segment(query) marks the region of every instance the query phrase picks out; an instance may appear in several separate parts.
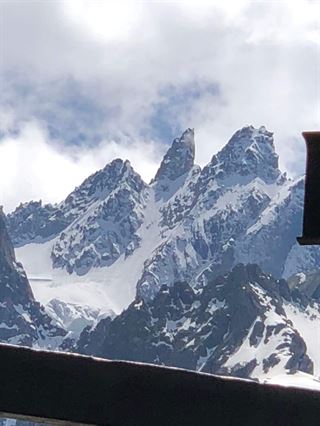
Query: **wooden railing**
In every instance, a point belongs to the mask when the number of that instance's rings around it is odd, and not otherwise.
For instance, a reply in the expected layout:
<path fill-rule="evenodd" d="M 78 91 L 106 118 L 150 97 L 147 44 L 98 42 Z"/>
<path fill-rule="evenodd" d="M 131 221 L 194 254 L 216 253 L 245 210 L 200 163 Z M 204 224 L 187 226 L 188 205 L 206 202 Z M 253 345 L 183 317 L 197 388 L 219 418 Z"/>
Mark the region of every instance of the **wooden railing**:
<path fill-rule="evenodd" d="M 307 426 L 320 424 L 320 393 L 316 391 L 260 384 L 245 380 L 225 378 L 176 369 L 119 361 L 110 361 L 69 354 L 40 351 L 1 344 L 0 349 L 0 411 L 2 416 L 37 421 L 43 421 L 49 424 L 90 424 L 120 426 L 124 425 L 133 426 L 180 426 L 217 426 L 228 425 L 253 426 L 272 425 L 291 426 L 296 425 Z"/>

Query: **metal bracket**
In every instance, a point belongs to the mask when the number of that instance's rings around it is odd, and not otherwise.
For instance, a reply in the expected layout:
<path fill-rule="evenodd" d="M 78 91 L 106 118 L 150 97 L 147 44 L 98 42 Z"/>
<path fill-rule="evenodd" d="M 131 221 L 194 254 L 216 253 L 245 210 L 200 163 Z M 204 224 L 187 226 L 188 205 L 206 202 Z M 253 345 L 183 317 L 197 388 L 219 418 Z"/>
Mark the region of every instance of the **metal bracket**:
<path fill-rule="evenodd" d="M 301 245 L 320 245 L 320 132 L 316 131 L 304 132 L 302 134 L 306 142 L 307 154 L 306 174 L 305 183 L 304 213 L 303 222 L 303 236 L 297 238 L 298 243 Z"/>

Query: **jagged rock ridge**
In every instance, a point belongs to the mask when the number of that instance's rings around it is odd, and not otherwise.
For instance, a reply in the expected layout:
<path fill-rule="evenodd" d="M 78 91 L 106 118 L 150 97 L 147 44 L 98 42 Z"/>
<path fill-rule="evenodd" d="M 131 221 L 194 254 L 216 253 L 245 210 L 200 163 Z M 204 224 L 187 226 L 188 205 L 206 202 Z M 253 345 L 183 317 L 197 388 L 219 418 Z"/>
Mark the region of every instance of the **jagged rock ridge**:
<path fill-rule="evenodd" d="M 12 244 L 7 233 L 4 214 L 0 210 L 0 341 L 28 346 L 55 347 L 61 342 L 66 333 L 64 329 L 55 325 L 52 320 L 45 312 L 43 307 L 34 298 L 32 291 L 25 273 L 21 264 L 16 261 Z"/>
<path fill-rule="evenodd" d="M 280 278 L 284 273 L 289 253 L 296 242 L 295 238 L 301 225 L 301 219 L 303 199 L 303 180 L 291 181 L 278 169 L 278 158 L 274 150 L 273 135 L 263 127 L 258 129 L 248 126 L 235 133 L 227 145 L 201 170 L 193 167 L 184 183 L 160 209 L 162 217 L 160 222 L 163 234 L 168 236 L 147 260 L 137 288 L 140 295 L 152 298 L 163 284 L 169 285 L 176 280 L 191 280 L 208 264 L 213 264 L 217 274 L 228 271 L 238 262 L 255 262 L 265 270 Z"/>
<path fill-rule="evenodd" d="M 302 337 L 286 313 L 287 303 L 297 303 L 284 280 L 275 280 L 272 276 L 265 274 L 255 265 L 244 266 L 239 264 L 230 273 L 208 281 L 201 291 L 197 291 L 185 282 L 178 282 L 172 287 L 163 286 L 153 300 L 148 302 L 138 298 L 121 314 L 113 320 L 109 318 L 102 320 L 96 327 L 84 329 L 75 350 L 87 354 L 100 356 L 111 359 L 124 359 L 180 367 L 204 372 L 262 379 L 272 375 L 274 370 L 294 374 L 297 370 L 312 374 L 314 369 L 313 363 L 307 353 L 307 347 Z M 320 315 L 319 305 L 316 309 Z"/>
<path fill-rule="evenodd" d="M 128 163 L 116 159 L 100 171 L 89 177 L 58 206 L 43 206 L 34 202 L 21 206 L 8 217 L 9 228 L 15 245 L 32 242 L 49 234 L 52 238 L 51 256 L 53 268 L 64 269 L 70 274 L 86 275 L 92 268 L 107 267 L 131 255 L 139 248 L 145 253 L 144 264 L 140 276 L 132 285 L 137 285 L 138 293 L 144 297 L 153 297 L 163 284 L 169 285 L 178 280 L 191 279 L 208 264 L 215 263 L 217 273 L 227 271 L 238 262 L 259 264 L 262 268 L 278 277 L 291 275 L 295 272 L 292 257 L 296 258 L 295 252 L 301 253 L 294 239 L 300 233 L 303 196 L 303 180 L 299 179 L 292 181 L 279 171 L 278 157 L 274 149 L 273 135 L 262 126 L 258 129 L 248 126 L 235 133 L 223 149 L 202 169 L 194 164 L 195 147 L 193 130 L 189 129 L 175 140 L 164 157 L 154 179 L 150 185 L 145 184 Z M 301 268 L 311 259 L 303 256 L 297 264 Z M 149 250 L 148 235 L 154 237 L 155 245 Z M 316 264 L 317 256 L 313 256 L 312 264 Z"/>

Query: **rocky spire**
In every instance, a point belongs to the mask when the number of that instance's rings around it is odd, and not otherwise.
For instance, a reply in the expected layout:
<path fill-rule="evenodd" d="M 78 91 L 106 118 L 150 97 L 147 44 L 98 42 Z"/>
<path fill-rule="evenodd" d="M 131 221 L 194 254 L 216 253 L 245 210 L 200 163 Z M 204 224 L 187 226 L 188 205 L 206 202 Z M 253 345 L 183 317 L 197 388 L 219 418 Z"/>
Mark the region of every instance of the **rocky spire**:
<path fill-rule="evenodd" d="M 194 129 L 189 128 L 183 132 L 182 137 L 174 139 L 171 147 L 169 148 L 164 157 L 153 181 L 153 182 L 166 181 L 174 181 L 183 175 L 191 170 L 194 164 L 195 151 L 194 134 Z"/>

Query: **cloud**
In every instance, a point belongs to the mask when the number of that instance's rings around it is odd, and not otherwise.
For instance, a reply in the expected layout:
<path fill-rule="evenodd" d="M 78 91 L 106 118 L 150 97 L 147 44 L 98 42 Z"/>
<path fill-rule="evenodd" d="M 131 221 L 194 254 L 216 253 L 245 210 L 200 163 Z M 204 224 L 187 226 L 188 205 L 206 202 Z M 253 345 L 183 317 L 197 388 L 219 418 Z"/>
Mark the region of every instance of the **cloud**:
<path fill-rule="evenodd" d="M 0 104 L 0 136 L 6 137 L 0 142 L 1 162 L 16 146 L 27 156 L 27 146 L 33 147 L 33 139 L 26 130 L 35 122 L 39 132 L 36 140 L 42 140 L 42 163 L 53 157 L 66 162 L 73 172 L 40 192 L 41 176 L 31 165 L 23 168 L 36 189 L 24 188 L 25 193 L 34 197 L 52 193 L 52 200 L 57 198 L 66 185 L 73 186 L 91 169 L 86 163 L 105 145 L 115 155 L 137 155 L 138 171 L 154 168 L 154 152 L 161 152 L 183 128 L 194 127 L 196 132 L 196 161 L 203 165 L 220 149 L 237 129 L 247 124 L 264 125 L 274 133 L 282 167 L 292 174 L 301 173 L 304 167 L 304 144 L 300 134 L 302 130 L 318 128 L 319 122 L 320 77 L 319 68 L 319 2 L 303 1 L 253 2 L 249 1 L 163 2 L 94 2 L 69 0 L 58 2 L 1 2 L 0 9 L 3 24 L 0 28 L 1 49 L 0 72 L 1 97 Z M 70 161 L 70 151 L 78 149 L 85 160 Z M 7 192 L 2 196 L 9 200 L 13 197 Z M 17 183 L 21 176 L 15 167 Z M 91 160 L 92 169 L 99 163 Z"/>
<path fill-rule="evenodd" d="M 156 145 L 150 142 L 133 141 L 120 145 L 113 141 L 103 141 L 92 149 L 81 148 L 77 149 L 70 147 L 56 147 L 52 145 L 45 131 L 36 121 L 25 123 L 18 135 L 6 137 L 0 144 L 0 199 L 7 213 L 14 209 L 21 202 L 41 199 L 45 202 L 60 202 L 89 175 L 102 168 L 115 158 L 129 159 L 135 169 L 148 181 L 153 177 L 158 166 L 159 153 Z"/>
<path fill-rule="evenodd" d="M 214 104 L 219 96 L 219 87 L 211 82 L 195 80 L 185 85 L 169 85 L 160 90 L 157 102 L 152 105 L 150 118 L 148 123 L 152 129 L 152 133 L 156 138 L 170 141 L 176 137 L 188 127 L 188 123 L 194 121 L 194 109 L 198 102 L 204 103 L 205 99 L 210 99 Z"/>

